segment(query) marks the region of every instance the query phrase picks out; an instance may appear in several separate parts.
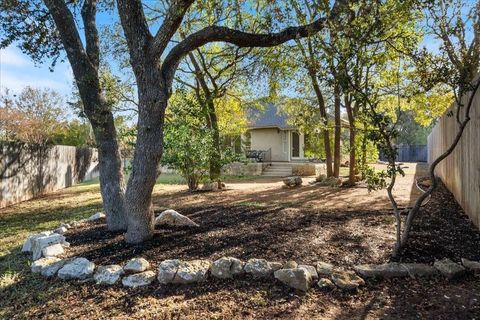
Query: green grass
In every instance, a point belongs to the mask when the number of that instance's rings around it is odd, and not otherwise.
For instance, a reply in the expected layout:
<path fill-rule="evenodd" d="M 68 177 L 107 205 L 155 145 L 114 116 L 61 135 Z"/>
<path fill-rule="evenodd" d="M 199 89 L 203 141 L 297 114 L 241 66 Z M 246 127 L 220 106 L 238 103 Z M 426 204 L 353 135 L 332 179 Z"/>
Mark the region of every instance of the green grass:
<path fill-rule="evenodd" d="M 34 200 L 26 201 L 0 210 L 0 296 L 5 297 L 0 300 L 0 319 L 7 319 L 6 314 L 16 311 L 15 308 L 24 307 L 18 305 L 18 301 L 33 300 L 45 298 L 48 302 L 48 294 L 58 287 L 42 280 L 40 276 L 31 273 L 29 257 L 21 253 L 21 247 L 27 236 L 42 231 L 55 229 L 61 223 L 84 219 L 103 208 L 99 191 L 98 179 L 60 191 L 47 197 L 41 197 Z"/>

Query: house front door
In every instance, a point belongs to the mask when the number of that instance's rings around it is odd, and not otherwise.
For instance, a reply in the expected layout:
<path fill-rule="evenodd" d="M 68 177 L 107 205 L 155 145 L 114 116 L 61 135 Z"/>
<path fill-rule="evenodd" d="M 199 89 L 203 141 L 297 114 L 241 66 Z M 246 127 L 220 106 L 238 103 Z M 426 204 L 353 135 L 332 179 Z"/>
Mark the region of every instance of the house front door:
<path fill-rule="evenodd" d="M 292 158 L 299 158 L 300 156 L 300 137 L 298 132 L 296 132 L 292 131 L 292 136 L 291 134 L 292 142 L 292 152 L 291 154 Z"/>

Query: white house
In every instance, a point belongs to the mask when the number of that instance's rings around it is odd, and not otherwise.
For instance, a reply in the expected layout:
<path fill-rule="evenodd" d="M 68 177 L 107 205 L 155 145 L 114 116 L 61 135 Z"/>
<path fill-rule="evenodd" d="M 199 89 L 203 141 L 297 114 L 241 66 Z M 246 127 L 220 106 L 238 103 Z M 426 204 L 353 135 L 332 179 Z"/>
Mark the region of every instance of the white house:
<path fill-rule="evenodd" d="M 266 161 L 273 162 L 287 162 L 304 161 L 305 135 L 300 132 L 297 127 L 287 124 L 287 116 L 280 113 L 274 104 L 268 103 L 263 110 L 252 112 L 246 140 L 250 140 L 246 142 L 251 151 L 257 151 L 265 153 Z"/>

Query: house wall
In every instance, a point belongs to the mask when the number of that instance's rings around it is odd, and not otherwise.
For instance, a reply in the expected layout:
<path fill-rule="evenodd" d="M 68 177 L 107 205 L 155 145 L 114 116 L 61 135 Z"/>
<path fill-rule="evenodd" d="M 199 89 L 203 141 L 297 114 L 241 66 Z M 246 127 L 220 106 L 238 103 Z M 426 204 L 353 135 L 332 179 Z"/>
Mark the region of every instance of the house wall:
<path fill-rule="evenodd" d="M 264 129 L 254 129 L 250 131 L 251 137 L 251 144 L 250 148 L 253 150 L 267 150 L 271 148 L 271 157 L 272 161 L 289 161 L 289 142 L 290 138 L 287 131 L 280 130 L 276 128 L 266 128 Z"/>

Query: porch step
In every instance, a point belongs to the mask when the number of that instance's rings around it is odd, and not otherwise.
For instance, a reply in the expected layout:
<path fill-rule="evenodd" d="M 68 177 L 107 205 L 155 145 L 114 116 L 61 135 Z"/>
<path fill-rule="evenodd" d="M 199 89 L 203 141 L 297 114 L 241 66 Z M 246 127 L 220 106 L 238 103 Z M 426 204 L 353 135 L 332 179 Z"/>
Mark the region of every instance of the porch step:
<path fill-rule="evenodd" d="M 291 165 L 287 164 L 273 164 L 271 165 L 266 167 L 261 175 L 265 176 L 278 177 L 283 177 L 292 175 L 292 169 Z"/>

